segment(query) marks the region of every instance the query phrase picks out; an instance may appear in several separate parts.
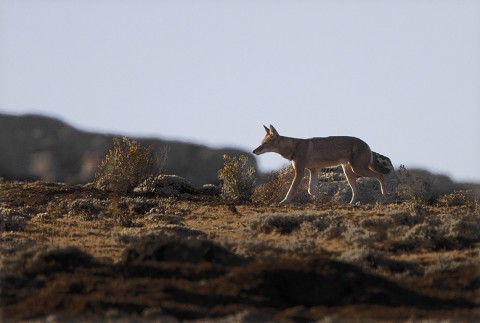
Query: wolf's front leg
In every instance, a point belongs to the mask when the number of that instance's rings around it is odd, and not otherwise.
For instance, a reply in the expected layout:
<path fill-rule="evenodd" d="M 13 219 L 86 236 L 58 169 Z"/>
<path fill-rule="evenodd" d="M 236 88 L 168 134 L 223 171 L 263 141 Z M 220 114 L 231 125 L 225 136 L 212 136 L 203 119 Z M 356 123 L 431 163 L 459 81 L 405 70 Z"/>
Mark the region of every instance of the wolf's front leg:
<path fill-rule="evenodd" d="M 285 197 L 279 204 L 279 205 L 283 205 L 289 203 L 292 199 L 295 192 L 298 186 L 300 181 L 296 181 L 295 178 L 290 187 L 290 188 Z"/>
<path fill-rule="evenodd" d="M 298 167 L 293 161 L 292 164 L 294 166 L 295 172 L 295 176 L 289 189 L 285 197 L 279 204 L 282 205 L 286 204 L 286 203 L 290 202 L 300 183 L 303 177 L 304 167 Z"/>
<path fill-rule="evenodd" d="M 291 200 L 293 196 L 293 195 L 297 188 L 299 183 L 295 183 L 297 182 L 297 177 L 295 177 L 285 197 L 279 204 L 279 205 L 283 205 L 289 203 Z"/>

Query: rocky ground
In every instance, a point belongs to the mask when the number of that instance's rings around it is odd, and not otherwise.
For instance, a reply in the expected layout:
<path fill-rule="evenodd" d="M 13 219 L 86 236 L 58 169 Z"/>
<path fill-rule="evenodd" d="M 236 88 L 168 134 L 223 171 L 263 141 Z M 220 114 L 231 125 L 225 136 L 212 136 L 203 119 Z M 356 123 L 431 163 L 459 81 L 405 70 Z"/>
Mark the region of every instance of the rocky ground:
<path fill-rule="evenodd" d="M 480 320 L 480 278 L 479 261 L 480 223 L 478 202 L 423 204 L 413 202 L 369 203 L 355 206 L 314 202 L 282 206 L 248 203 L 238 204 L 228 203 L 215 196 L 185 193 L 175 196 L 141 192 L 125 195 L 101 191 L 89 185 L 70 185 L 40 182 L 0 182 L 1 315 L 4 322 L 31 321 L 160 321 L 175 322 L 179 320 L 231 322 L 270 321 L 300 322 L 307 321 L 412 321 L 425 319 L 470 322 Z"/>

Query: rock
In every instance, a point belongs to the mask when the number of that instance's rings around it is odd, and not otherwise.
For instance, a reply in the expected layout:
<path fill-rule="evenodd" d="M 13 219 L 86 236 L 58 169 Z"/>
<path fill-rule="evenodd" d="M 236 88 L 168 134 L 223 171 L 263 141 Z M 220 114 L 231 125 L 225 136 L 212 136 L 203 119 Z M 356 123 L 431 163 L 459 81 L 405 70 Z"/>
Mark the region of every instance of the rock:
<path fill-rule="evenodd" d="M 133 192 L 138 192 L 145 193 L 149 192 L 163 195 L 172 196 L 177 196 L 183 194 L 196 194 L 196 191 L 192 184 L 184 178 L 176 175 L 160 175 L 152 179 L 148 179 L 135 188 Z"/>
<path fill-rule="evenodd" d="M 205 184 L 198 190 L 198 194 L 210 196 L 220 196 L 221 191 L 219 187 L 219 186 L 212 184 Z"/>
<path fill-rule="evenodd" d="M 323 169 L 319 176 L 318 189 L 319 192 L 324 194 L 326 199 L 338 203 L 347 203 L 350 201 L 352 194 L 351 188 L 348 183 L 343 172 L 342 167 L 339 167 Z M 359 199 L 362 202 L 368 202 L 383 201 L 390 198 L 382 196 L 379 183 L 376 179 L 363 177 L 357 179 L 357 184 L 360 196 Z M 375 152 L 372 152 L 373 158 L 377 163 L 389 169 L 390 173 L 384 176 L 385 186 L 388 194 L 392 195 L 398 184 L 398 179 L 393 166 L 389 158 Z"/>
<path fill-rule="evenodd" d="M 164 262 L 182 262 L 195 263 L 208 262 L 216 264 L 220 264 L 230 266 L 235 266 L 245 263 L 247 260 L 240 256 L 233 253 L 215 242 L 205 239 L 167 239 L 159 240 L 154 237 L 145 237 L 145 238 L 131 244 L 123 253 L 123 261 L 127 264 L 142 264 L 149 261 Z"/>

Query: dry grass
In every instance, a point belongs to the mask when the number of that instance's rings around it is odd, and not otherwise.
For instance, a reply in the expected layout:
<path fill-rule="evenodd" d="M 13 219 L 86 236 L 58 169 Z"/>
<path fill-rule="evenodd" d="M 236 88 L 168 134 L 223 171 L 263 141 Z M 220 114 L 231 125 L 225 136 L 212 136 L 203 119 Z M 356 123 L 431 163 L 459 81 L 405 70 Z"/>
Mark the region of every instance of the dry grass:
<path fill-rule="evenodd" d="M 404 165 L 400 165 L 399 169 L 397 171 L 397 176 L 399 183 L 395 190 L 396 196 L 401 200 L 411 200 L 419 202 L 432 202 L 436 201 L 437 197 L 433 189 L 431 181 L 415 175 L 410 172 Z"/>
<path fill-rule="evenodd" d="M 457 190 L 452 193 L 441 196 L 438 200 L 438 204 L 446 206 L 466 206 L 478 210 L 478 202 L 472 190 Z"/>
<path fill-rule="evenodd" d="M 477 208 L 468 201 L 451 206 L 440 198 L 438 203 L 411 201 L 387 204 L 341 205 L 297 204 L 280 207 L 245 202 L 237 204 L 210 196 L 166 196 L 147 194 L 121 194 L 82 187 L 40 183 L 1 183 L 0 219 L 20 217 L 24 221 L 17 231 L 5 230 L 0 233 L 0 264 L 11 264 L 12 272 L 21 267 L 19 280 L 8 280 L 8 286 L 0 294 L 11 316 L 25 320 L 32 319 L 26 313 L 36 309 L 36 318 L 41 319 L 53 313 L 102 313 L 111 308 L 120 309 L 140 321 L 157 306 L 177 317 L 202 318 L 214 314 L 220 318 L 253 308 L 273 315 L 275 319 L 317 321 L 329 313 L 341 321 L 363 312 L 362 321 L 378 320 L 379 311 L 383 311 L 385 320 L 404 320 L 421 318 L 470 320 L 478 315 L 474 308 L 458 304 L 465 299 L 480 305 L 479 293 L 480 219 Z M 428 295 L 449 303 L 447 307 L 432 307 L 412 303 L 409 295 Z M 336 290 L 346 293 L 333 299 L 327 294 Z M 376 293 L 379 286 L 391 294 Z M 398 303 L 390 304 L 391 297 L 397 297 Z M 366 301 L 363 297 L 371 292 L 373 296 Z M 378 298 L 390 305 L 378 305 Z M 410 291 L 400 297 L 402 290 Z M 28 277 L 23 279 L 22 269 Z M 60 317 L 67 322 L 70 317 Z"/>
<path fill-rule="evenodd" d="M 21 231 L 25 229 L 27 222 L 31 217 L 19 211 L 13 209 L 7 208 L 0 208 L 0 233 L 6 231 Z"/>
<path fill-rule="evenodd" d="M 254 202 L 268 205 L 280 202 L 285 196 L 294 177 L 294 169 L 289 165 L 279 170 L 271 172 L 268 177 L 265 183 L 255 187 L 252 198 Z M 301 183 L 294 196 L 292 201 L 295 203 L 309 203 L 312 199 L 307 192 L 307 185 L 308 181 L 304 179 Z"/>

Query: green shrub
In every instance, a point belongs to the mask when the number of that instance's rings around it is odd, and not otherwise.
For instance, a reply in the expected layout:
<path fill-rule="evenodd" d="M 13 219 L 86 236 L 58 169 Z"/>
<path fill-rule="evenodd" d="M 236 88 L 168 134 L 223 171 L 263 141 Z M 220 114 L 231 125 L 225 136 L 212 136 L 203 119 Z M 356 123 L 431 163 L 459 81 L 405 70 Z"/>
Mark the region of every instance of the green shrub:
<path fill-rule="evenodd" d="M 136 141 L 123 137 L 122 139 L 116 138 L 113 139 L 114 147 L 108 153 L 102 161 L 99 166 L 95 176 L 95 184 L 98 188 L 108 190 L 119 192 L 129 192 L 140 183 L 151 177 L 157 176 L 162 172 L 167 156 L 166 149 L 160 155 L 156 155 L 151 147 L 143 147 Z"/>
<path fill-rule="evenodd" d="M 223 155 L 225 161 L 223 168 L 218 171 L 218 177 L 222 182 L 220 189 L 221 189 L 221 196 L 225 199 L 237 201 L 250 201 L 251 199 L 255 183 L 255 169 L 249 161 L 248 157 L 242 155 L 239 157 L 231 157 L 227 155 Z"/>

